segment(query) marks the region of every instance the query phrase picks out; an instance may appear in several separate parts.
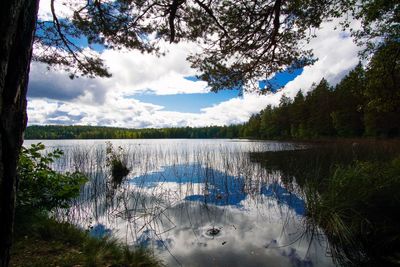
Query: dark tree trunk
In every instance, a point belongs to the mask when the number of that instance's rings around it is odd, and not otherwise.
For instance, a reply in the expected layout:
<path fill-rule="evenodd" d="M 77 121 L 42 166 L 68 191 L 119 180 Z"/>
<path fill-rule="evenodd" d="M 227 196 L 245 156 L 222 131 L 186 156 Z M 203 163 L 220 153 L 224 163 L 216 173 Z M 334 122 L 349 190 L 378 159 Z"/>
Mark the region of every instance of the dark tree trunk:
<path fill-rule="evenodd" d="M 38 8 L 39 0 L 2 0 L 0 11 L 0 127 L 0 267 L 8 266 L 12 236 L 16 189 L 16 168 L 18 159 L 18 155 L 23 141 L 23 133 L 25 129 L 27 121 L 26 110 L 26 96 L 30 63 L 32 52 L 32 45 Z"/>

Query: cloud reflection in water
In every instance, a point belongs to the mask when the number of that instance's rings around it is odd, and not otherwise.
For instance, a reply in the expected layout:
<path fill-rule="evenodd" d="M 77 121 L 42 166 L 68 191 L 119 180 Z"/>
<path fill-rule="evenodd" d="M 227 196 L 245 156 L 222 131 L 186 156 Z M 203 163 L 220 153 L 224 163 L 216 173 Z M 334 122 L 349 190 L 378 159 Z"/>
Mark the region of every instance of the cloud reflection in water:
<path fill-rule="evenodd" d="M 314 266 L 331 266 L 331 259 L 324 257 L 319 257 L 326 252 L 315 242 L 309 243 L 309 238 L 305 237 L 298 242 L 294 242 L 303 235 L 303 227 L 301 221 L 304 214 L 304 201 L 298 196 L 288 191 L 277 181 L 250 187 L 246 183 L 245 177 L 236 177 L 199 164 L 184 164 L 180 165 L 165 166 L 155 172 L 131 178 L 130 183 L 143 189 L 153 192 L 154 188 L 164 188 L 169 191 L 178 191 L 188 187 L 197 188 L 197 190 L 183 190 L 187 193 L 176 203 L 166 210 L 165 215 L 169 219 L 163 221 L 165 228 L 172 229 L 161 236 L 146 234 L 145 242 L 138 241 L 143 245 L 153 244 L 153 248 L 159 249 L 160 253 L 170 266 L 182 264 L 184 266 Z M 214 228 L 220 230 L 219 235 L 211 236 L 206 232 Z M 150 243 L 150 236 L 154 239 Z M 170 258 L 169 253 L 175 256 Z"/>

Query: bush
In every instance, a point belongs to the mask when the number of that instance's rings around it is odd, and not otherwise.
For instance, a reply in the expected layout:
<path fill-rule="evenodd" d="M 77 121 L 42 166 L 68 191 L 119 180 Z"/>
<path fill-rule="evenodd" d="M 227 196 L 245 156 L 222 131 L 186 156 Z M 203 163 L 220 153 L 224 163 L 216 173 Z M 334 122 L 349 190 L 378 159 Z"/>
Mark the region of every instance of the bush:
<path fill-rule="evenodd" d="M 89 233 L 67 222 L 61 222 L 49 217 L 49 211 L 55 208 L 68 208 L 70 200 L 78 195 L 81 187 L 88 179 L 79 172 L 72 172 L 61 173 L 51 169 L 51 164 L 64 153 L 58 148 L 49 153 L 44 154 L 45 146 L 40 143 L 27 148 L 23 147 L 20 156 L 18 170 L 19 180 L 17 198 L 17 209 L 15 221 L 14 241 L 11 260 L 11 266 L 106 266 L 125 267 L 148 266 L 162 266 L 162 262 L 157 259 L 150 251 L 141 248 L 131 249 L 125 245 L 119 244 L 117 240 L 109 237 L 99 238 L 91 237 Z M 122 162 L 119 154 L 114 153 L 111 157 L 111 167 L 118 166 L 115 162 Z"/>
<path fill-rule="evenodd" d="M 58 149 L 46 154 L 43 153 L 45 146 L 41 143 L 33 144 L 28 148 L 22 147 L 19 160 L 19 164 L 17 169 L 18 177 L 17 208 L 26 208 L 38 210 L 45 210 L 49 211 L 57 207 L 66 208 L 70 200 L 78 195 L 80 190 L 81 185 L 85 183 L 87 179 L 84 175 L 78 172 L 72 172 L 61 173 L 54 170 L 49 166 L 64 153 Z"/>

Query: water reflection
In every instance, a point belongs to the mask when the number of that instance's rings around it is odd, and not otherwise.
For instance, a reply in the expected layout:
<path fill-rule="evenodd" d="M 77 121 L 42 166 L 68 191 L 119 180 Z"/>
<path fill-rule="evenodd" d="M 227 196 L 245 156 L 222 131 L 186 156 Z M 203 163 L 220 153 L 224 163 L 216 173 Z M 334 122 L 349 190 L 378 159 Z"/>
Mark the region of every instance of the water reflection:
<path fill-rule="evenodd" d="M 173 265 L 178 263 L 191 266 L 202 266 L 209 264 L 220 266 L 261 266 L 267 262 L 272 266 L 312 266 L 318 257 L 316 253 L 324 253 L 323 249 L 312 242 L 313 253 L 309 248 L 311 240 L 303 235 L 304 231 L 300 215 L 304 215 L 304 201 L 298 196 L 286 190 L 279 182 L 279 175 L 264 174 L 270 178 L 263 181 L 246 180 L 245 176 L 236 177 L 220 171 L 205 167 L 198 164 L 164 166 L 158 171 L 148 174 L 132 178 L 129 182 L 140 188 L 147 191 L 147 195 L 155 196 L 154 191 L 163 187 L 164 192 L 156 195 L 163 197 L 170 192 L 177 194 L 184 192 L 181 196 L 177 198 L 177 202 L 168 208 L 161 219 L 163 226 L 170 229 L 165 240 L 156 235 L 158 229 L 147 230 L 138 239 L 142 245 L 151 245 L 159 250 L 163 244 L 175 257 L 169 263 Z M 329 264 L 328 258 L 324 264 Z M 150 243 L 151 235 L 154 239 Z"/>
<path fill-rule="evenodd" d="M 298 145 L 274 142 L 234 142 L 226 140 L 155 140 L 155 142 L 134 140 L 123 145 L 130 173 L 117 187 L 111 182 L 110 171 L 105 167 L 104 142 L 73 145 L 59 141 L 59 145 L 64 145 L 65 157 L 56 164 L 59 169 L 76 169 L 86 172 L 92 180 L 82 189 L 82 193 L 69 211 L 59 211 L 61 216 L 76 224 L 89 229 L 96 236 L 110 234 L 131 245 L 141 245 L 151 247 L 170 266 L 333 266 L 332 260 L 327 254 L 324 236 L 315 237 L 307 232 L 304 225 L 304 201 L 299 188 L 293 183 L 289 189 L 283 182 L 279 171 L 270 171 L 251 161 L 248 152 L 299 149 Z"/>
<path fill-rule="evenodd" d="M 308 211 L 306 215 L 308 228 L 311 234 L 326 234 L 329 241 L 329 250 L 337 264 L 341 266 L 399 266 L 400 261 L 399 246 L 400 242 L 397 211 L 400 203 L 397 196 L 400 188 L 399 180 L 400 162 L 399 158 L 400 144 L 397 140 L 388 140 L 376 141 L 364 140 L 359 143 L 353 143 L 347 139 L 339 142 L 316 144 L 311 149 L 291 151 L 263 152 L 254 152 L 250 153 L 251 160 L 262 164 L 264 168 L 270 172 L 279 171 L 285 188 L 299 187 L 303 190 Z"/>

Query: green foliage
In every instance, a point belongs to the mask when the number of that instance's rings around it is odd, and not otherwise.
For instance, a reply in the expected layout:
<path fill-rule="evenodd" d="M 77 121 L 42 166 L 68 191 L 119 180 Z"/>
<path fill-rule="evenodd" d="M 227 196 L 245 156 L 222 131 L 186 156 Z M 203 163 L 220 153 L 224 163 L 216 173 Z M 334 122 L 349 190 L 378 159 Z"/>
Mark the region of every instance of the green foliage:
<path fill-rule="evenodd" d="M 350 28 L 352 18 L 361 20 L 361 28 L 357 30 L 350 29 L 359 44 L 367 44 L 367 52 L 375 51 L 384 40 L 398 40 L 400 34 L 399 19 L 399 6 L 396 0 L 368 0 L 364 1 L 348 0 L 321 1 L 317 0 L 279 1 L 243 1 L 231 0 L 221 1 L 217 0 L 203 1 L 136 1 L 116 0 L 114 1 L 91 1 L 73 5 L 65 4 L 64 8 L 71 6 L 71 16 L 63 16 L 62 20 L 57 18 L 58 13 L 52 0 L 50 6 L 53 16 L 53 21 L 38 21 L 37 25 L 35 45 L 43 49 L 35 49 L 34 59 L 53 65 L 60 65 L 71 72 L 73 77 L 80 74 L 92 76 L 110 76 L 98 54 L 76 44 L 76 38 L 86 37 L 89 44 L 99 44 L 111 49 L 136 49 L 142 52 L 156 52 L 160 54 L 160 40 L 171 42 L 192 41 L 200 43 L 204 49 L 188 58 L 194 68 L 198 69 L 202 80 L 207 81 L 212 91 L 235 88 L 254 89 L 259 77 L 268 77 L 275 72 L 294 67 L 302 67 L 314 62 L 312 51 L 306 49 L 304 44 L 314 37 L 314 30 L 319 28 L 322 22 L 339 17 L 350 18 L 342 23 L 343 29 Z"/>
<path fill-rule="evenodd" d="M 64 153 L 58 149 L 44 155 L 45 146 L 41 143 L 37 144 L 33 144 L 28 148 L 23 147 L 20 154 L 18 168 L 17 167 L 19 182 L 18 180 L 17 206 L 21 208 L 45 210 L 49 211 L 57 207 L 67 207 L 70 200 L 78 195 L 81 185 L 87 181 L 86 177 L 80 173 L 76 172 L 70 173 L 71 172 L 61 173 L 53 170 L 50 165 Z"/>
<path fill-rule="evenodd" d="M 365 96 L 367 101 L 365 107 L 365 120 L 366 134 L 374 136 L 396 136 L 400 135 L 400 49 L 400 44 L 398 40 L 394 42 L 389 42 L 382 46 L 378 52 L 372 58 L 366 73 L 366 81 Z"/>
<path fill-rule="evenodd" d="M 361 29 L 354 31 L 352 29 L 352 33 L 356 38 L 356 40 L 359 45 L 363 45 L 367 48 L 363 52 L 364 55 L 379 50 L 382 44 L 393 41 L 398 42 L 400 34 L 400 6 L 397 0 L 365 0 L 361 2 L 353 2 L 354 6 L 350 8 L 355 18 L 360 20 L 362 25 Z M 390 57 L 386 60 L 392 60 Z"/>
<path fill-rule="evenodd" d="M 350 72 L 336 87 L 334 93 L 334 98 L 336 105 L 335 110 L 331 113 L 333 125 L 336 131 L 338 136 L 344 137 L 357 136 L 361 136 L 364 132 L 364 125 L 363 121 L 365 105 L 365 71 L 360 63 L 358 64 L 355 69 Z"/>

